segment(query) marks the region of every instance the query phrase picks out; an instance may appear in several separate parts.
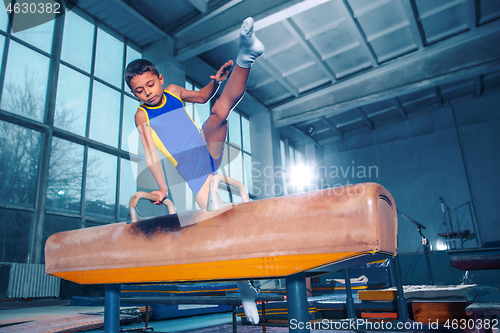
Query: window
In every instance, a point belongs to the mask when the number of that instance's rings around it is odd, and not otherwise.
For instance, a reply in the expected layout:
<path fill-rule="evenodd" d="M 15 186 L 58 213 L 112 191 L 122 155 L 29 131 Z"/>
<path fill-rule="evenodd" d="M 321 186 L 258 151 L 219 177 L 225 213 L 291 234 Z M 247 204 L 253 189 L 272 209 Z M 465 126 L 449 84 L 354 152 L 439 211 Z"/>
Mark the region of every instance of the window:
<path fill-rule="evenodd" d="M 89 149 L 88 155 L 87 166 L 86 199 L 85 212 L 92 215 L 103 216 L 114 219 L 115 215 L 115 202 L 116 184 L 117 162 L 117 157 L 94 149 Z"/>
<path fill-rule="evenodd" d="M 92 53 L 94 41 L 94 32 L 95 28 L 94 25 L 85 19 L 74 13 L 74 11 L 70 11 L 65 16 L 65 24 L 63 38 L 61 59 L 70 64 L 88 73 L 91 71 L 92 59 Z"/>
<path fill-rule="evenodd" d="M 85 136 L 86 132 L 87 114 L 90 82 L 90 78 L 62 64 L 60 65 L 56 104 L 54 126 L 72 132 L 81 136 Z"/>
<path fill-rule="evenodd" d="M 97 46 L 95 68 L 95 75 L 103 80 L 112 84 L 119 88 L 123 79 L 123 65 L 124 43 L 105 31 L 99 28 L 97 35 Z"/>
<path fill-rule="evenodd" d="M 94 82 L 93 90 L 90 125 L 90 138 L 114 147 L 118 147 L 118 139 L 121 97 L 119 92 L 99 82 Z"/>
<path fill-rule="evenodd" d="M 29 248 L 43 242 L 54 232 L 126 220 L 128 213 L 128 201 L 136 190 L 137 163 L 131 160 L 138 160 L 138 136 L 135 130 L 134 115 L 139 104 L 126 86 L 123 78 L 124 62 L 143 57 L 140 49 L 126 39 L 111 31 L 106 30 L 101 24 L 78 9 L 74 8 L 61 18 L 65 24 L 58 24 L 53 20 L 39 26 L 15 33 L 10 30 L 6 13 L 0 13 L 0 51 L 7 63 L 1 69 L 4 82 L 0 82 L 0 180 L 0 261 L 14 262 L 43 261 L 43 248 Z M 43 221 L 43 236 L 33 233 Z M 41 174 L 48 180 L 46 188 L 40 185 Z M 28 253 L 35 253 L 36 259 L 29 259 Z"/>
<path fill-rule="evenodd" d="M 9 51 L 6 69 L 5 80 L 0 107 L 4 110 L 11 112 L 43 122 L 45 108 L 48 80 L 49 66 L 50 62 L 49 58 L 32 49 L 22 45 L 16 41 L 11 41 Z"/>
<path fill-rule="evenodd" d="M 234 109 L 230 115 L 228 121 L 228 130 L 227 141 L 225 145 L 223 159 L 218 172 L 229 176 L 243 183 L 251 195 L 253 190 L 252 183 L 251 153 L 250 138 L 250 124 L 248 118 Z M 187 111 L 192 117 L 198 127 L 201 131 L 204 122 L 207 120 L 210 114 L 210 103 L 198 104 L 186 103 L 185 107 Z M 235 193 L 223 189 L 219 191 L 223 200 L 227 201 L 238 202 L 234 199 L 241 201 L 241 197 Z M 190 207 L 197 207 L 191 191 L 186 183 L 186 209 L 193 209 Z M 186 80 L 185 88 L 197 91 L 201 88 Z"/>
<path fill-rule="evenodd" d="M 0 120 L 0 180 L 0 202 L 13 203 L 22 206 L 34 207 L 36 192 L 32 190 L 36 188 L 38 179 L 38 170 L 42 141 L 42 137 L 41 133 L 27 128 L 6 122 Z"/>
<path fill-rule="evenodd" d="M 48 188 L 47 191 L 47 210 L 58 210 L 80 213 L 83 167 L 84 147 L 75 143 L 59 138 L 53 138 L 50 160 Z"/>

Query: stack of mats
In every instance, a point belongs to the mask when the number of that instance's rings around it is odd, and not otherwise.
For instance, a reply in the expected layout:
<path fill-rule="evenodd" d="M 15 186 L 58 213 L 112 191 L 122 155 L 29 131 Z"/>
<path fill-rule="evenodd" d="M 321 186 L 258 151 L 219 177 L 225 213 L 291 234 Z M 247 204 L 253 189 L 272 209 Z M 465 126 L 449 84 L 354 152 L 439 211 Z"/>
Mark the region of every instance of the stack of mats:
<path fill-rule="evenodd" d="M 324 318 L 331 319 L 343 319 L 347 318 L 346 297 L 345 295 L 337 295 L 331 294 L 328 299 L 324 299 L 317 302 L 316 305 L 317 310 L 321 312 Z M 354 304 L 357 318 L 362 318 L 361 313 L 393 313 L 397 312 L 397 302 L 383 302 L 363 301 L 359 300 L 357 294 L 353 293 Z"/>
<path fill-rule="evenodd" d="M 121 285 L 121 298 L 128 298 L 139 297 L 144 298 L 184 296 L 224 296 L 228 293 L 232 293 L 239 292 L 235 283 L 185 283 L 183 284 L 153 284 Z M 224 305 L 202 304 L 180 304 L 166 305 L 156 304 L 151 306 L 153 310 L 150 319 L 155 320 L 188 317 L 196 315 L 226 312 L 232 311 L 232 306 Z M 78 306 L 96 306 L 101 305 L 96 297 L 84 297 L 74 296 L 71 301 L 71 305 Z M 127 303 L 127 306 L 138 305 L 146 305 L 140 304 Z"/>
<path fill-rule="evenodd" d="M 266 302 L 265 307 L 265 315 L 266 321 L 273 320 L 288 320 L 288 310 L 286 301 L 281 301 L 279 302 Z M 308 297 L 308 304 L 309 320 L 321 318 L 321 312 L 318 310 L 316 305 L 319 299 L 324 299 L 322 298 Z M 238 308 L 238 316 L 240 316 L 243 324 L 249 324 L 251 323 L 247 320 L 242 307 Z M 262 303 L 257 305 L 259 311 L 260 321 L 262 321 Z"/>
<path fill-rule="evenodd" d="M 224 296 L 228 293 L 234 292 L 238 292 L 236 283 L 195 283 L 173 284 L 160 284 L 122 285 L 121 292 L 121 297 L 137 297 L 176 296 Z M 184 304 L 160 305 L 154 304 L 151 319 L 156 320 L 187 317 L 198 315 L 232 311 L 232 306 L 226 305 L 200 304 Z"/>

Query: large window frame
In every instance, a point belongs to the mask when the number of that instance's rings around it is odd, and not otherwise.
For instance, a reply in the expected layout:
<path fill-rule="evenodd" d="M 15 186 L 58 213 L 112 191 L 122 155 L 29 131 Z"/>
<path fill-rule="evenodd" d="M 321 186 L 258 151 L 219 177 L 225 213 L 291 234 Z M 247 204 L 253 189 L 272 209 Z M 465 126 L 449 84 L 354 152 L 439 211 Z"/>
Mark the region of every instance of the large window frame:
<path fill-rule="evenodd" d="M 252 192 L 252 187 L 247 185 L 249 185 L 245 175 L 245 158 L 248 158 L 251 162 L 251 150 L 245 149 L 244 147 L 250 147 L 250 137 L 244 138 L 243 119 L 249 122 L 249 116 L 235 108 L 232 112 L 239 115 L 239 135 L 240 139 L 239 145 L 234 143 L 230 137 L 230 128 L 231 124 L 228 124 L 228 134 L 226 137 L 224 152 L 225 155 L 221 166 L 218 172 L 233 178 L 231 171 L 231 162 L 224 166 L 229 150 L 233 151 L 239 151 L 242 157 L 241 162 L 242 179 L 235 178 L 237 180 L 243 183 L 249 191 L 250 200 L 252 200 L 256 197 Z M 231 202 L 241 202 L 241 198 L 238 192 L 229 186 L 220 183 L 219 189 L 222 199 Z M 199 209 L 191 190 L 186 183 L 186 210 Z M 191 103 L 185 103 L 185 107 L 192 119 L 196 121 L 197 117 L 196 111 L 197 109 L 195 104 Z M 186 89 L 198 91 L 202 88 L 192 80 L 187 77 L 185 84 Z M 217 99 L 217 95 L 210 101 L 210 109 Z M 199 119 L 201 123 L 196 125 L 201 126 L 206 119 Z M 248 140 L 248 143 L 244 145 L 244 140 Z M 250 178 L 251 176 L 251 169 L 250 171 Z"/>
<path fill-rule="evenodd" d="M 8 123 L 39 132 L 42 137 L 41 151 L 37 171 L 37 179 L 35 204 L 30 207 L 22 204 L 10 202 L 0 202 L 0 208 L 10 211 L 26 212 L 32 215 L 31 230 L 26 230 L 29 235 L 29 249 L 26 258 L 18 262 L 35 263 L 43 263 L 43 248 L 47 235 L 44 231 L 49 225 L 43 225 L 56 218 L 67 218 L 72 221 L 72 226 L 76 220 L 79 228 L 111 223 L 126 220 L 120 212 L 120 197 L 121 169 L 122 161 L 138 162 L 142 157 L 122 149 L 123 123 L 125 99 L 127 97 L 137 100 L 129 90 L 123 79 L 119 87 L 105 81 L 95 75 L 97 34 L 99 29 L 113 36 L 123 43 L 123 53 L 122 74 L 127 62 L 127 50 L 132 49 L 142 55 L 142 50 L 136 45 L 80 9 L 75 7 L 71 11 L 93 25 L 94 33 L 91 71 L 89 73 L 70 63 L 61 59 L 64 28 L 65 15 L 54 20 L 54 29 L 52 39 L 52 51 L 48 53 L 15 36 L 9 23 L 6 31 L 0 30 L 0 35 L 5 38 L 0 75 L 0 99 L 1 101 L 6 75 L 6 70 L 10 45 L 13 41 L 48 58 L 50 63 L 43 120 L 32 119 L 22 115 L 0 109 L 0 121 Z M 47 191 L 48 187 L 51 149 L 54 138 L 64 140 L 83 146 L 83 164 L 80 208 L 79 212 L 51 209 L 47 209 Z M 89 98 L 85 135 L 79 135 L 55 126 L 54 121 L 59 70 L 63 65 L 90 79 Z M 114 211 L 112 216 L 101 216 L 87 213 L 85 209 L 87 185 L 89 148 L 116 158 L 116 182 L 114 200 Z M 116 146 L 109 145 L 90 138 L 90 121 L 93 93 L 96 82 L 105 86 L 120 94 L 120 106 L 118 124 L 118 142 Z"/>

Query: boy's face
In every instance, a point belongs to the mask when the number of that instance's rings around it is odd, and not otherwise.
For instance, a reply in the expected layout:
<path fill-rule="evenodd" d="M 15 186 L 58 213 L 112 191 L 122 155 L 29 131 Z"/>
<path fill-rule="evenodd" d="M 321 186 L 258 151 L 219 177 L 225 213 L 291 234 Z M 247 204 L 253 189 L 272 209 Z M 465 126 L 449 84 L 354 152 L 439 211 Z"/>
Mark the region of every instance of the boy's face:
<path fill-rule="evenodd" d="M 158 104 L 162 101 L 163 91 L 163 87 L 164 81 L 162 75 L 157 76 L 149 70 L 141 75 L 137 75 L 130 80 L 130 84 L 132 88 L 132 93 L 146 105 L 154 106 Z"/>

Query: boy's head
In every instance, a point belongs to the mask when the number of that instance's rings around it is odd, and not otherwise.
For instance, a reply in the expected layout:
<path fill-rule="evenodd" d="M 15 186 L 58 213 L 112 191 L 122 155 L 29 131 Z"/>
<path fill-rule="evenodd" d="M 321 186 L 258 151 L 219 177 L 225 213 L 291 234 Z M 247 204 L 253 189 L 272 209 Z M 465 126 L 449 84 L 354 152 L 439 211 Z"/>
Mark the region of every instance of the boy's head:
<path fill-rule="evenodd" d="M 128 64 L 125 71 L 125 79 L 128 86 L 131 89 L 132 93 L 144 103 L 150 105 L 158 104 L 161 100 L 163 93 L 163 78 L 156 68 L 153 63 L 145 59 L 137 59 Z"/>

